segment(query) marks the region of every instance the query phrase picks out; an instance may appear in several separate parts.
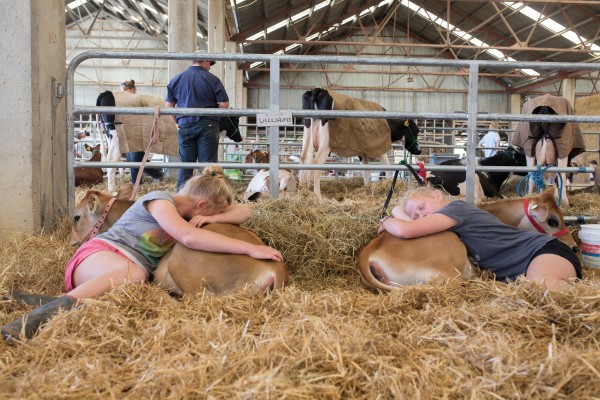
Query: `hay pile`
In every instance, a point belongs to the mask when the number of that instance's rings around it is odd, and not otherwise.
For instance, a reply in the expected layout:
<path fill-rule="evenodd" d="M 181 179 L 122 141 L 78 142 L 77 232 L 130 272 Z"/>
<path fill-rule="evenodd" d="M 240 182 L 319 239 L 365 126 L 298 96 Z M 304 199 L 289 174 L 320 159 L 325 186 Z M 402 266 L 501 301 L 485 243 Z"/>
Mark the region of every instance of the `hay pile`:
<path fill-rule="evenodd" d="M 175 300 L 153 285 L 131 285 L 115 290 L 76 309 L 58 314 L 31 342 L 11 347 L 0 340 L 0 398 L 162 398 L 253 399 L 308 398 L 338 399 L 417 398 L 515 398 L 574 399 L 595 398 L 600 392 L 600 274 L 585 268 L 585 279 L 564 292 L 550 294 L 534 283 L 522 282 L 506 285 L 482 278 L 403 288 L 391 293 L 374 293 L 361 287 L 355 265 L 356 253 L 373 237 L 389 182 L 353 189 L 326 186 L 341 185 L 342 180 L 323 183 L 323 193 L 336 193 L 321 202 L 304 188 L 298 196 L 251 205 L 254 217 L 247 225 L 267 242 L 281 250 L 290 269 L 291 284 L 282 291 L 258 296 L 246 291 L 219 297 L 207 294 Z M 53 295 L 61 294 L 64 264 L 75 249 L 65 244 L 70 222 L 64 221 L 55 231 L 16 239 L 1 245 L 0 294 L 17 289 Z M 29 309 L 13 301 L 0 301 L 0 323 L 10 322 Z M 157 188 L 144 184 L 143 192 Z M 398 194 L 406 188 L 399 183 Z"/>

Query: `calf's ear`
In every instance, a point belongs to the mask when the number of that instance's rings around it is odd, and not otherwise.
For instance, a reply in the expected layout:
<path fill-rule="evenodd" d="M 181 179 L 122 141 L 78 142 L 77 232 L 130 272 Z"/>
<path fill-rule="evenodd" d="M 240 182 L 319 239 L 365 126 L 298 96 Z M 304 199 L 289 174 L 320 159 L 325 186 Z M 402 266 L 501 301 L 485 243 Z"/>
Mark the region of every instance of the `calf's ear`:
<path fill-rule="evenodd" d="M 537 221 L 540 222 L 544 222 L 548 219 L 549 213 L 548 207 L 543 203 L 535 201 L 531 201 L 529 207 L 529 212 L 532 217 Z"/>
<path fill-rule="evenodd" d="M 101 211 L 100 206 L 100 199 L 97 194 L 91 194 L 91 195 L 88 200 L 88 209 L 90 213 L 95 214 L 103 211 L 103 208 Z"/>
<path fill-rule="evenodd" d="M 539 197 L 543 200 L 550 198 L 553 198 L 555 190 L 555 188 L 554 186 L 550 186 L 544 190 Z"/>

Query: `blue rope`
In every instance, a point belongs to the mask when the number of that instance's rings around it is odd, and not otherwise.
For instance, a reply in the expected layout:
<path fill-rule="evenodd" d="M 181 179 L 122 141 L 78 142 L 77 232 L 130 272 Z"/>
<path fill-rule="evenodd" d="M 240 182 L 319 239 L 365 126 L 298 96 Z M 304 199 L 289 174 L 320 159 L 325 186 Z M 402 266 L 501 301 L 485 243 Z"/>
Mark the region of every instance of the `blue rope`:
<path fill-rule="evenodd" d="M 538 189 L 539 194 L 545 187 L 545 183 L 543 177 L 544 172 L 549 168 L 555 165 L 550 164 L 543 167 L 539 164 L 535 166 L 537 167 L 537 171 L 530 172 L 520 180 L 519 184 L 517 188 L 517 194 L 522 197 L 528 193 L 529 179 L 530 177 Z M 557 202 L 560 207 L 562 196 L 562 191 L 563 183 L 561 174 L 558 174 L 559 178 L 559 188 L 558 186 L 559 193 Z M 522 187 L 523 181 L 525 184 L 523 188 Z"/>

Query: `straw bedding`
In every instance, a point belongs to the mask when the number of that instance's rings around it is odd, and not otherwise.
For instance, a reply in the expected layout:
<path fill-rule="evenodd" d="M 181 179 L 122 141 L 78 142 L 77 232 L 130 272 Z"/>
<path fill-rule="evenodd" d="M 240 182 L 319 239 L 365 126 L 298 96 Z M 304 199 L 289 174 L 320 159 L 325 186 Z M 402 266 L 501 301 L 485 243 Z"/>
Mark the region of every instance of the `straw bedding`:
<path fill-rule="evenodd" d="M 259 296 L 249 290 L 218 297 L 206 294 L 176 299 L 151 284 L 125 286 L 53 318 L 33 340 L 12 347 L 0 340 L 0 398 L 92 398 L 308 399 L 465 398 L 592 399 L 600 394 L 600 274 L 585 268 L 585 280 L 562 292 L 548 292 L 532 282 L 496 283 L 484 274 L 467 282 L 455 280 L 399 289 L 391 293 L 374 293 L 360 286 L 355 260 L 359 250 L 373 237 L 390 181 L 364 188 L 351 181 L 324 182 L 325 199 L 319 200 L 306 188 L 296 197 L 252 204 L 253 217 L 247 226 L 283 253 L 290 270 L 291 282 L 284 290 Z M 0 294 L 15 289 L 58 296 L 62 291 L 62 269 L 75 248 L 66 245 L 70 224 L 65 220 L 52 232 L 12 240 L 0 246 Z M 572 205 L 587 205 L 576 214 L 598 215 L 597 195 L 591 192 L 574 194 Z M 30 309 L 9 300 L 0 301 L 0 324 L 11 321 Z M 397 193 L 405 191 L 404 185 L 399 182 Z M 155 188 L 144 184 L 143 191 Z"/>

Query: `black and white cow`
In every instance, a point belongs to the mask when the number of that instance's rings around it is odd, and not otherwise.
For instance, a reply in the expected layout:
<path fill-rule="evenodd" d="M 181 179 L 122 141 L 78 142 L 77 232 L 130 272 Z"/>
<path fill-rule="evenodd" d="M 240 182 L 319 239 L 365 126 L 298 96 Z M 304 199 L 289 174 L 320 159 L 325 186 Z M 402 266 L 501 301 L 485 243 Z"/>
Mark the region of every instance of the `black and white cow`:
<path fill-rule="evenodd" d="M 330 152 L 336 152 L 336 148 L 332 147 L 330 139 L 329 118 L 304 118 L 304 134 L 302 150 L 300 158 L 301 163 L 324 163 Z M 404 138 L 406 149 L 414 155 L 422 154 L 418 142 L 419 129 L 414 121 L 409 119 L 387 119 L 391 142 L 396 142 Z M 304 93 L 302 97 L 302 109 L 335 110 L 334 99 L 327 90 L 318 87 Z M 321 171 L 315 170 L 313 172 L 315 194 L 320 194 L 320 179 Z M 368 164 L 368 157 L 358 151 L 351 154 L 346 151 L 346 156 L 359 156 L 363 164 Z M 384 153 L 377 156 L 382 163 L 386 165 L 391 164 L 386 154 L 391 147 L 386 149 Z M 351 118 L 352 123 L 358 126 L 368 118 Z M 363 171 L 364 184 L 370 183 L 370 171 Z M 376 105 L 375 111 L 386 111 L 383 107 Z M 374 136 L 379 132 L 373 132 Z M 300 180 L 304 180 L 303 175 Z"/>
<path fill-rule="evenodd" d="M 510 176 L 511 172 L 507 171 L 497 172 L 477 172 L 476 177 L 475 200 L 480 201 L 486 198 L 504 198 L 500 193 L 500 187 L 506 180 Z M 442 188 L 449 194 L 453 196 L 465 196 L 464 184 L 466 180 L 466 172 L 462 171 L 432 171 L 427 178 L 429 184 Z M 478 159 L 478 165 L 483 166 L 504 166 L 508 167 L 517 166 L 526 166 L 526 156 L 511 145 L 505 150 L 501 150 L 492 157 Z M 438 164 L 447 166 L 458 165 L 465 166 L 465 160 L 448 160 Z"/>
<path fill-rule="evenodd" d="M 241 142 L 243 139 L 240 132 L 239 127 L 239 117 L 235 116 L 223 116 L 225 117 L 220 117 L 219 122 L 219 128 L 220 132 L 225 132 L 227 137 L 235 142 Z"/>

